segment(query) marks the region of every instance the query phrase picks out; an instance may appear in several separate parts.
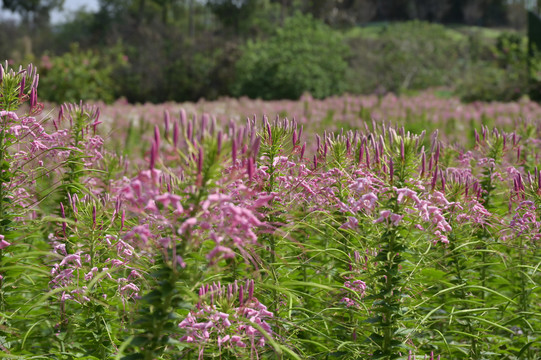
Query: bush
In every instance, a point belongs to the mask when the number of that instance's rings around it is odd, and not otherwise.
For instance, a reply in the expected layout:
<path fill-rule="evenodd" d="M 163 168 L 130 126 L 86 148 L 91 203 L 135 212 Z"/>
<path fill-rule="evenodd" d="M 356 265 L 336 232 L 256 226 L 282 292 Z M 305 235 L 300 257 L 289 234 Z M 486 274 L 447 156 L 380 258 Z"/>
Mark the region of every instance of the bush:
<path fill-rule="evenodd" d="M 112 78 L 113 71 L 125 63 L 125 59 L 118 48 L 114 48 L 107 53 L 102 54 L 87 50 L 80 50 L 78 44 L 73 44 L 70 51 L 60 56 L 53 56 L 43 55 L 40 65 L 40 97 L 46 100 L 57 103 L 72 102 L 77 102 L 81 100 L 100 100 L 111 103 L 115 98 L 115 83 Z"/>
<path fill-rule="evenodd" d="M 399 93 L 404 90 L 416 90 L 430 87 L 448 85 L 454 80 L 458 71 L 457 66 L 463 44 L 462 38 L 456 36 L 452 36 L 451 32 L 442 25 L 413 21 L 414 22 L 398 23 L 383 27 L 379 33 L 352 37 L 348 42 L 352 53 L 349 70 L 347 90 L 354 93 L 389 92 Z"/>
<path fill-rule="evenodd" d="M 277 99 L 281 98 L 297 99 L 305 92 L 310 92 L 315 99 L 341 93 L 344 89 L 344 80 L 347 64 L 344 58 L 348 52 L 339 33 L 334 31 L 323 23 L 308 16 L 297 14 L 286 20 L 283 28 L 277 29 L 272 37 L 264 41 L 248 42 L 240 59 L 237 63 L 237 76 L 233 91 L 236 96 L 246 95 L 253 98 L 258 97 L 265 99 Z"/>
<path fill-rule="evenodd" d="M 505 32 L 498 36 L 494 45 L 488 47 L 490 51 L 490 56 L 468 64 L 463 76 L 457 80 L 456 92 L 463 101 L 513 101 L 518 99 L 522 96 L 528 94 L 536 82 L 530 78 L 528 64 L 529 59 L 526 38 L 514 33 Z M 537 61 L 532 59 L 532 65 Z"/>

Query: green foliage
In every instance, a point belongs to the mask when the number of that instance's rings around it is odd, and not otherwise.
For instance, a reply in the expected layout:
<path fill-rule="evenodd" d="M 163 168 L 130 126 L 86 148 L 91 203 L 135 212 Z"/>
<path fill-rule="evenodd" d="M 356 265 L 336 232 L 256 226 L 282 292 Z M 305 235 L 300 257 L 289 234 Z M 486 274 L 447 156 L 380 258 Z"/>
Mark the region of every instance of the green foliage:
<path fill-rule="evenodd" d="M 55 103 L 72 102 L 78 102 L 82 100 L 101 100 L 107 102 L 113 101 L 116 95 L 115 90 L 117 86 L 112 78 L 112 73 L 126 62 L 119 48 L 115 47 L 105 53 L 99 53 L 89 50 L 81 50 L 77 44 L 73 44 L 70 51 L 60 56 L 44 56 L 41 61 L 40 72 L 40 96 L 44 99 Z"/>
<path fill-rule="evenodd" d="M 481 57 L 477 59 L 473 58 L 471 62 L 467 64 L 464 75 L 457 82 L 456 93 L 465 101 L 510 101 L 517 100 L 522 96 L 529 93 L 530 88 L 536 82 L 530 81 L 529 60 L 534 64 L 538 62 L 535 57 L 530 59 L 528 54 L 527 39 L 515 33 L 503 33 L 498 36 L 494 45 L 485 46 L 485 51 L 489 52 L 489 56 Z"/>
<path fill-rule="evenodd" d="M 451 84 L 457 74 L 456 67 L 462 45 L 461 40 L 457 40 L 443 25 L 415 21 L 411 22 L 391 24 L 380 29 L 376 36 L 357 36 L 349 39 L 352 55 L 349 61 L 348 80 L 347 87 L 348 91 L 359 93 L 369 93 L 374 91 L 387 92 L 387 91 L 398 92 L 411 89 L 420 89 Z"/>
<path fill-rule="evenodd" d="M 233 92 L 237 96 L 246 95 L 253 98 L 258 97 L 265 99 L 276 99 L 281 98 L 296 99 L 307 91 L 317 98 L 321 98 L 343 92 L 343 82 L 347 65 L 344 59 L 347 54 L 347 48 L 342 42 L 341 36 L 323 23 L 308 16 L 298 14 L 286 20 L 283 28 L 278 28 L 275 34 L 267 40 L 262 41 L 248 42 L 240 59 L 237 64 L 237 76 Z"/>

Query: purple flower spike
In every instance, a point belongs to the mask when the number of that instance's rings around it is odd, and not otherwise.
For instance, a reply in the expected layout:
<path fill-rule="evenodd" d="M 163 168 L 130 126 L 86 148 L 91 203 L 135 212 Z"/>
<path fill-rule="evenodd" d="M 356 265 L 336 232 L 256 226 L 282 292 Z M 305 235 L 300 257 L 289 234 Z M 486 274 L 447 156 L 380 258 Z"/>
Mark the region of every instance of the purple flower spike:
<path fill-rule="evenodd" d="M 187 126 L 186 135 L 189 140 L 192 141 L 193 137 L 193 127 L 192 122 L 188 122 Z"/>
<path fill-rule="evenodd" d="M 178 123 L 175 120 L 173 127 L 173 144 L 176 148 L 178 145 L 180 133 L 180 131 Z"/>
<path fill-rule="evenodd" d="M 156 145 L 157 148 L 161 147 L 160 146 L 161 140 L 160 135 L 160 131 L 158 125 L 155 125 L 154 130 L 154 138 Z"/>
<path fill-rule="evenodd" d="M 183 109 L 181 109 L 180 112 L 180 117 L 181 125 L 184 127 L 186 127 L 187 123 L 187 115 L 185 110 Z"/>
<path fill-rule="evenodd" d="M 233 162 L 234 165 L 236 163 L 237 151 L 237 147 L 236 140 L 234 139 L 232 139 L 232 147 L 231 154 Z"/>
<path fill-rule="evenodd" d="M 300 157 L 301 161 L 303 159 L 306 147 L 306 141 L 305 144 L 304 142 L 300 152 Z"/>
<path fill-rule="evenodd" d="M 442 191 L 445 195 L 445 188 L 446 182 L 443 172 L 443 170 L 440 170 L 440 174 L 442 187 Z"/>
<path fill-rule="evenodd" d="M 248 289 L 248 295 L 249 299 L 251 299 L 253 298 L 254 288 L 254 280 L 249 280 Z"/>
<path fill-rule="evenodd" d="M 313 162 L 314 170 L 318 169 L 317 168 L 318 163 L 317 158 L 317 157 L 315 154 L 313 157 Z"/>
<path fill-rule="evenodd" d="M 154 169 L 157 155 L 156 143 L 154 141 L 151 146 L 150 157 L 150 162 L 149 167 L 150 165 L 150 170 Z"/>
<path fill-rule="evenodd" d="M 26 77 L 24 76 L 22 76 L 22 79 L 20 83 L 19 96 L 19 98 L 22 98 L 24 94 L 24 90 L 26 82 Z"/>
<path fill-rule="evenodd" d="M 168 111 L 166 109 L 164 112 L 164 122 L 165 138 L 167 139 L 169 134 L 170 126 L 170 115 Z"/>
<path fill-rule="evenodd" d="M 267 123 L 266 126 L 267 133 L 269 144 L 273 145 L 272 144 L 272 133 L 270 125 L 270 123 Z"/>
<path fill-rule="evenodd" d="M 61 216 L 64 218 L 66 217 L 65 212 L 65 211 L 64 207 L 62 203 L 60 203 L 61 212 Z M 62 227 L 63 231 L 65 237 L 66 235 L 67 224 L 64 221 L 62 224 Z"/>
<path fill-rule="evenodd" d="M 203 150 L 200 146 L 198 154 L 198 174 L 200 174 L 202 173 L 203 161 Z"/>
<path fill-rule="evenodd" d="M 394 170 L 394 166 L 392 158 L 390 158 L 389 161 L 389 169 L 390 181 L 392 184 L 393 180 Z"/>
<path fill-rule="evenodd" d="M 259 136 L 257 137 L 256 137 L 252 145 L 252 156 L 256 159 L 260 149 L 261 139 Z"/>
<path fill-rule="evenodd" d="M 421 172 L 420 177 L 423 177 L 425 173 L 426 167 L 426 156 L 424 150 L 422 154 L 421 167 Z"/>
<path fill-rule="evenodd" d="M 432 190 L 434 190 L 437 180 L 438 176 L 438 172 L 439 172 L 437 165 L 434 170 L 434 174 L 431 182 L 431 186 Z"/>
<path fill-rule="evenodd" d="M 239 302 L 241 306 L 243 305 L 244 301 L 244 285 L 240 285 L 239 292 L 238 290 L 239 296 Z"/>
<path fill-rule="evenodd" d="M 206 130 L 208 124 L 210 120 L 209 115 L 205 113 L 205 114 L 202 115 L 201 126 L 201 137 L 202 137 Z"/>
<path fill-rule="evenodd" d="M 223 138 L 223 134 L 222 131 L 219 131 L 217 135 L 217 154 L 219 155 L 221 152 Z"/>
<path fill-rule="evenodd" d="M 32 88 L 30 92 L 30 107 L 33 108 L 37 105 L 37 92 L 36 88 Z"/>
<path fill-rule="evenodd" d="M 65 213 L 65 209 L 62 202 L 61 204 L 60 202 L 61 215 L 64 219 L 66 217 Z"/>
<path fill-rule="evenodd" d="M 366 167 L 369 168 L 370 168 L 370 155 L 368 151 L 366 151 Z"/>
<path fill-rule="evenodd" d="M 253 158 L 249 157 L 247 163 L 247 171 L 249 179 L 249 181 L 252 181 L 254 172 L 254 165 Z"/>
<path fill-rule="evenodd" d="M 297 138 L 297 133 L 296 128 L 293 132 L 292 137 L 292 144 L 293 148 L 295 147 L 298 139 Z"/>

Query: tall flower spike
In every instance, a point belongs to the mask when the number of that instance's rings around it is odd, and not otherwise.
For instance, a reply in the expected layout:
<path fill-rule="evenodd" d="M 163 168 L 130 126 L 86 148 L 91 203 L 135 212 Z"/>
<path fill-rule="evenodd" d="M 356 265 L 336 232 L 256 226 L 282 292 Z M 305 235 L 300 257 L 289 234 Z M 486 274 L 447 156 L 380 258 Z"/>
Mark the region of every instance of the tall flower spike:
<path fill-rule="evenodd" d="M 272 145 L 272 133 L 270 125 L 271 124 L 267 122 L 266 127 L 267 134 L 268 138 L 269 144 Z"/>
<path fill-rule="evenodd" d="M 426 168 L 426 156 L 424 150 L 422 151 L 421 164 L 421 172 L 420 177 L 422 178 L 424 176 Z"/>
<path fill-rule="evenodd" d="M 180 120 L 182 127 L 186 127 L 187 125 L 187 115 L 185 110 L 183 109 L 181 109 L 180 112 Z"/>
<path fill-rule="evenodd" d="M 37 92 L 36 88 L 31 88 L 30 95 L 30 108 L 32 109 L 36 107 L 37 103 Z"/>
<path fill-rule="evenodd" d="M 248 298 L 251 299 L 253 298 L 254 288 L 254 280 L 252 279 L 253 280 L 249 280 L 248 289 Z"/>
<path fill-rule="evenodd" d="M 236 162 L 237 156 L 237 144 L 235 139 L 233 137 L 232 142 L 232 147 L 231 154 L 233 162 L 233 166 Z"/>
<path fill-rule="evenodd" d="M 368 150 L 366 152 L 366 167 L 369 168 L 370 168 L 370 154 Z"/>
<path fill-rule="evenodd" d="M 156 148 L 158 148 L 159 149 L 161 141 L 160 134 L 159 126 L 157 125 L 155 125 L 154 130 L 154 139 L 156 144 Z"/>
<path fill-rule="evenodd" d="M 247 163 L 247 172 L 249 179 L 249 181 L 252 181 L 254 172 L 254 165 L 253 158 L 249 157 Z"/>
<path fill-rule="evenodd" d="M 432 178 L 431 185 L 432 190 L 434 190 L 435 186 L 437 181 L 438 175 L 439 170 L 437 166 L 434 169 L 434 173 Z"/>
<path fill-rule="evenodd" d="M 244 301 L 244 285 L 241 284 L 239 290 L 239 302 L 241 306 L 243 305 Z"/>
<path fill-rule="evenodd" d="M 178 144 L 180 132 L 179 126 L 177 121 L 175 121 L 173 125 L 173 145 L 176 147 L 178 147 Z"/>
<path fill-rule="evenodd" d="M 394 165 L 393 162 L 392 157 L 390 157 L 389 162 L 389 168 L 390 182 L 392 185 L 393 181 L 394 169 Z"/>
<path fill-rule="evenodd" d="M 62 218 L 64 218 L 66 217 L 65 212 L 65 210 L 62 202 L 60 202 L 61 214 Z M 66 232 L 67 226 L 66 222 L 62 222 L 62 227 L 64 235 L 65 236 L 66 236 Z"/>
<path fill-rule="evenodd" d="M 440 170 L 440 174 L 442 187 L 442 193 L 446 194 L 445 193 L 445 188 L 446 182 L 443 172 L 443 170 Z"/>
<path fill-rule="evenodd" d="M 170 125 L 170 115 L 168 110 L 165 110 L 164 113 L 164 135 L 165 139 L 168 139 L 169 135 Z"/>
<path fill-rule="evenodd" d="M 304 142 L 300 152 L 300 157 L 301 161 L 303 159 L 306 147 L 306 142 Z"/>
<path fill-rule="evenodd" d="M 19 89 L 19 98 L 22 99 L 24 95 L 24 90 L 26 82 L 26 76 L 22 76 Z"/>
<path fill-rule="evenodd" d="M 193 125 L 192 122 L 188 122 L 186 128 L 186 137 L 192 142 L 193 129 Z"/>
<path fill-rule="evenodd" d="M 401 138 L 400 143 L 400 154 L 402 162 L 406 161 L 405 160 L 405 151 L 404 138 Z"/>
<path fill-rule="evenodd" d="M 157 144 L 153 141 L 151 145 L 150 158 L 149 166 L 150 170 L 154 169 L 157 155 L 156 145 Z"/>

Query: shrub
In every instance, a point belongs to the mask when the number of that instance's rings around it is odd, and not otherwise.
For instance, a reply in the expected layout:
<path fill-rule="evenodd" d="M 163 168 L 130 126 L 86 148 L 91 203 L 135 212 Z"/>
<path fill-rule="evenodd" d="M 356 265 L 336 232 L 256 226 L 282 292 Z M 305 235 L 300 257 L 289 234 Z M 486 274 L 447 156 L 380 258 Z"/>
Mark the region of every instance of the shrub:
<path fill-rule="evenodd" d="M 404 23 L 399 23 L 386 26 L 375 36 L 355 36 L 348 41 L 352 55 L 349 61 L 349 72 L 347 86 L 348 91 L 355 93 L 388 92 L 398 93 L 404 90 L 419 89 L 450 84 L 455 78 L 460 51 L 463 43 L 460 37 L 452 36 L 450 31 L 441 25 L 415 21 Z"/>
<path fill-rule="evenodd" d="M 517 34 L 504 32 L 496 40 L 495 44 L 487 47 L 490 51 L 490 55 L 468 64 L 463 76 L 457 80 L 456 92 L 463 101 L 513 101 L 528 93 L 535 82 L 530 79 L 528 63 L 529 59 L 526 38 L 522 37 Z M 532 65 L 536 62 L 533 58 Z"/>
<path fill-rule="evenodd" d="M 81 100 L 100 100 L 111 103 L 115 98 L 115 90 L 116 86 L 112 78 L 114 70 L 123 65 L 125 60 L 119 48 L 114 48 L 106 53 L 97 53 L 90 50 L 80 50 L 78 44 L 73 44 L 70 51 L 60 56 L 52 56 L 44 55 L 41 60 L 40 69 L 40 96 L 44 99 L 55 103 L 72 102 L 77 102 Z"/>
<path fill-rule="evenodd" d="M 275 34 L 269 39 L 264 41 L 248 42 L 240 59 L 237 63 L 237 77 L 233 92 L 237 96 L 246 95 L 254 98 L 275 99 L 280 98 L 297 99 L 305 92 L 310 92 L 316 99 L 340 93 L 343 89 L 343 83 L 347 64 L 344 59 L 347 54 L 347 48 L 343 43 L 340 35 L 321 22 L 309 16 L 297 14 L 287 19 L 283 28 L 277 29 Z"/>

